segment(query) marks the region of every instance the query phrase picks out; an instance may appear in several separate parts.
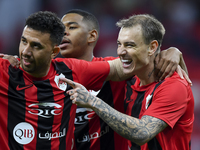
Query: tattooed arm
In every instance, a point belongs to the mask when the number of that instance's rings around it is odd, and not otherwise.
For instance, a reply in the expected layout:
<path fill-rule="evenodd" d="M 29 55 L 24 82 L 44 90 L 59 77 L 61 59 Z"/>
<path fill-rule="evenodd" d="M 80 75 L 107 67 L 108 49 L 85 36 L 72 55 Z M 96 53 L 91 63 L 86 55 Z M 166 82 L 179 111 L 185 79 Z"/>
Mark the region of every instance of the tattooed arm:
<path fill-rule="evenodd" d="M 149 116 L 144 116 L 140 119 L 135 118 L 119 112 L 111 107 L 103 101 L 100 99 L 92 95 L 81 85 L 70 80 L 64 78 L 63 81 L 68 82 L 66 83 L 73 87 L 73 89 L 66 92 L 70 95 L 70 98 L 74 104 L 76 104 L 82 107 L 85 107 L 93 109 L 99 117 L 105 121 L 109 126 L 119 134 L 125 138 L 139 145 L 142 145 L 150 140 L 154 137 L 160 132 L 168 126 L 165 122 L 159 119 Z"/>

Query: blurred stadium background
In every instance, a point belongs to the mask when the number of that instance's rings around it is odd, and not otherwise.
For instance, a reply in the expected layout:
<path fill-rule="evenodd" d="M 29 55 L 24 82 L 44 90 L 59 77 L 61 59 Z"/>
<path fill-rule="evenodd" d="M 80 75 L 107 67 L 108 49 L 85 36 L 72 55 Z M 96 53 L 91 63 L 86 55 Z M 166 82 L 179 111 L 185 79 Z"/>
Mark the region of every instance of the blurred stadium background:
<path fill-rule="evenodd" d="M 25 22 L 25 18 L 35 11 L 44 10 L 52 11 L 58 14 L 61 18 L 68 10 L 76 8 L 82 9 L 90 12 L 98 18 L 100 25 L 100 37 L 94 52 L 96 56 L 117 56 L 116 50 L 117 46 L 116 42 L 118 30 L 115 24 L 119 19 L 125 18 L 133 14 L 149 13 L 153 15 L 163 23 L 166 29 L 166 34 L 163 42 L 162 49 L 165 49 L 171 46 L 177 47 L 182 51 L 189 73 L 190 78 L 193 83 L 192 89 L 195 97 L 195 119 L 194 128 L 192 136 L 192 150 L 200 150 L 200 73 L 200 4 L 200 0 L 104 0 L 106 1 L 100 0 L 0 0 L 0 53 L 5 53 L 14 55 L 18 55 L 18 47 L 21 34 Z"/>

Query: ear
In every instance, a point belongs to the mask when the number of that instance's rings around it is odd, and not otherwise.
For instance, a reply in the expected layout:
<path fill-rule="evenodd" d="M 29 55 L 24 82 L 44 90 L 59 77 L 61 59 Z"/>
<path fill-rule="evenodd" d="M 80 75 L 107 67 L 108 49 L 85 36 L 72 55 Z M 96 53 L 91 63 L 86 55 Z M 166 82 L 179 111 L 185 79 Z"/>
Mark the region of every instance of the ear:
<path fill-rule="evenodd" d="M 52 56 L 53 59 L 60 51 L 60 50 L 59 46 L 54 46 L 52 53 L 51 57 Z"/>
<path fill-rule="evenodd" d="M 95 30 L 92 30 L 89 32 L 88 43 L 95 43 L 96 42 L 98 37 L 98 33 L 97 30 L 93 29 Z"/>
<path fill-rule="evenodd" d="M 158 47 L 158 43 L 157 40 L 153 40 L 150 44 L 150 45 L 148 53 L 149 56 L 153 55 L 156 51 Z"/>

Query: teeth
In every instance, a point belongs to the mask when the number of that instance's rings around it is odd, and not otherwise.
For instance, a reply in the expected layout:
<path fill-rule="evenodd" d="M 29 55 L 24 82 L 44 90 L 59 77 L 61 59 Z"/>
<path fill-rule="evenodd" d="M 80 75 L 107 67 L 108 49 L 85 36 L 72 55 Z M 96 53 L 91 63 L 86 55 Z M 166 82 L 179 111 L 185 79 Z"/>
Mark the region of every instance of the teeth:
<path fill-rule="evenodd" d="M 130 60 L 126 60 L 122 59 L 121 61 L 124 63 L 128 63 L 132 61 Z"/>

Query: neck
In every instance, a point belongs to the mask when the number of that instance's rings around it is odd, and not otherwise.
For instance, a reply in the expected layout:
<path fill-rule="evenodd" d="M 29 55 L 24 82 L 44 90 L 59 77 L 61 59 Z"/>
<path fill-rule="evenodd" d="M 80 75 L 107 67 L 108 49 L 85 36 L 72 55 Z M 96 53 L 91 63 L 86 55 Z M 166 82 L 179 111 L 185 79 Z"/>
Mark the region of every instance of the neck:
<path fill-rule="evenodd" d="M 154 67 L 154 63 L 152 66 L 147 65 L 146 67 L 142 69 L 142 72 L 141 70 L 139 74 L 136 75 L 139 77 L 140 81 L 140 86 L 146 85 L 151 83 L 155 81 L 156 81 L 155 71 Z"/>
<path fill-rule="evenodd" d="M 93 52 L 93 47 L 91 48 L 89 48 L 84 55 L 81 56 L 76 59 L 79 59 L 87 61 L 92 61 L 93 57 L 94 57 Z"/>

